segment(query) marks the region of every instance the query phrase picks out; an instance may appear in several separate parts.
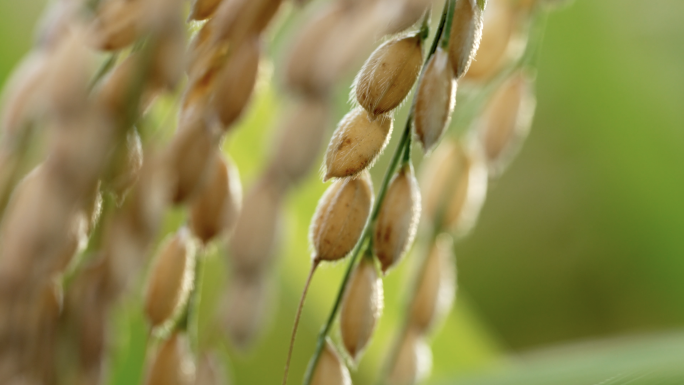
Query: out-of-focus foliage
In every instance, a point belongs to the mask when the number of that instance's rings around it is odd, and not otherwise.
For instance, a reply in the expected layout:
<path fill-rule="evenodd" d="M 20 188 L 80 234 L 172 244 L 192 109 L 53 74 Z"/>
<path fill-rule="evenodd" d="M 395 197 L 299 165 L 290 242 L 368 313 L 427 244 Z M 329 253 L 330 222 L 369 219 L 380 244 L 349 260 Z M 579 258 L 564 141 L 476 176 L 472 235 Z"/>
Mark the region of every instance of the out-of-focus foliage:
<path fill-rule="evenodd" d="M 684 226 L 684 129 L 684 52 L 681 48 L 684 26 L 675 19 L 684 12 L 684 3 L 674 0 L 643 2 L 610 0 L 597 2 L 580 0 L 559 12 L 550 15 L 537 78 L 538 106 L 530 137 L 507 172 L 492 186 L 477 229 L 459 246 L 461 287 L 472 296 L 478 312 L 510 347 L 521 349 L 575 339 L 684 326 L 684 308 L 680 302 L 684 294 L 684 242 L 680 234 Z"/>
<path fill-rule="evenodd" d="M 625 338 L 608 342 L 593 342 L 542 350 L 533 354 L 520 356 L 518 365 L 509 365 L 506 369 L 491 370 L 486 374 L 464 377 L 458 381 L 451 380 L 444 382 L 444 385 L 561 385 L 593 384 L 610 385 L 628 384 L 633 385 L 676 385 L 684 382 L 684 368 L 681 357 L 684 353 L 684 335 L 680 332 L 675 334 L 671 333 L 635 338 Z"/>
<path fill-rule="evenodd" d="M 627 383 L 636 367 L 652 373 L 634 383 L 641 384 L 661 369 L 647 358 L 662 357 L 665 364 L 676 356 L 681 360 L 684 341 L 680 334 L 597 352 L 593 344 L 576 347 L 573 354 L 560 354 L 522 366 L 503 357 L 519 351 L 571 341 L 684 327 L 684 318 L 684 128 L 684 52 L 682 48 L 684 4 L 681 0 L 634 1 L 614 0 L 579 0 L 549 17 L 537 78 L 537 114 L 529 139 L 503 177 L 492 184 L 480 221 L 470 236 L 457 244 L 459 291 L 456 306 L 434 343 L 433 377 L 436 383 L 494 365 L 501 373 L 463 384 L 591 384 L 616 376 L 609 384 Z M 219 298 L 226 276 L 220 248 L 209 250 L 200 315 L 200 343 L 221 348 L 235 384 L 277 383 L 280 379 L 296 304 L 309 267 L 308 222 L 325 187 L 316 173 L 289 197 L 283 235 L 281 264 L 271 278 L 276 289 L 271 320 L 256 349 L 245 356 L 233 351 L 226 342 L 213 338 L 221 327 L 210 322 L 210 315 Z M 224 146 L 235 160 L 247 189 L 263 164 L 272 142 L 271 124 L 278 111 L 286 108 L 276 91 L 278 67 L 263 74 L 251 112 Z M 146 331 L 139 299 L 132 299 L 117 311 L 117 344 L 111 367 L 111 384 L 138 383 L 143 369 Z M 319 328 L 330 310 L 343 270 L 343 264 L 322 268 L 314 279 L 304 312 L 291 370 L 291 380 L 301 379 Z M 0 1 L 0 85 L 31 44 L 34 25 L 44 5 L 42 0 Z M 355 377 L 357 384 L 371 383 L 398 321 L 405 292 L 404 282 L 411 268 L 411 257 L 385 280 L 386 309 L 375 336 Z M 346 90 L 341 90 L 336 118 L 345 110 Z M 380 159 L 374 177 L 377 182 L 387 160 Z M 273 52 L 281 51 L 286 38 L 278 37 Z M 599 370 L 596 377 L 578 377 L 591 369 Z M 181 218 L 178 212 L 168 220 L 175 223 Z"/>

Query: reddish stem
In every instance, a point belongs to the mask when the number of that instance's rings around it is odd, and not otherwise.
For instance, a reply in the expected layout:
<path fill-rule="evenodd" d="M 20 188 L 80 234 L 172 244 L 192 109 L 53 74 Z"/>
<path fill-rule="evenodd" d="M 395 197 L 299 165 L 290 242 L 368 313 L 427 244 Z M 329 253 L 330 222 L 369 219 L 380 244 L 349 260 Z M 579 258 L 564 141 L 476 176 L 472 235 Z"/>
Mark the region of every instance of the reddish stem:
<path fill-rule="evenodd" d="M 295 318 L 292 332 L 291 337 L 287 359 L 285 367 L 284 375 L 282 384 L 286 385 L 287 381 L 291 358 L 292 356 L 296 334 L 302 311 L 306 296 L 315 271 L 320 262 L 318 258 L 314 259 L 309 273 L 304 287 Z"/>

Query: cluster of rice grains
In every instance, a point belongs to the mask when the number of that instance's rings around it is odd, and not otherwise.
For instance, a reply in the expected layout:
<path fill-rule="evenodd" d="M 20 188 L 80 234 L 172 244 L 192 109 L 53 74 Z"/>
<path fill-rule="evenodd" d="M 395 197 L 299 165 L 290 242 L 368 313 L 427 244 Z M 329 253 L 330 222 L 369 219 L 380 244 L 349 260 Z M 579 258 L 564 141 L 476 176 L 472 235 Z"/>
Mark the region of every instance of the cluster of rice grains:
<path fill-rule="evenodd" d="M 488 178 L 497 176 L 504 168 L 529 128 L 534 107 L 531 72 L 532 45 L 526 49 L 526 36 L 543 2 L 506 0 L 490 0 L 486 13 L 484 1 L 467 0 L 443 1 L 442 19 L 430 47 L 425 43 L 429 33 L 430 2 L 406 2 L 416 14 L 424 14 L 423 22 L 417 30 L 391 34 L 371 55 L 358 73 L 353 86 L 352 99 L 355 106 L 341 121 L 332 137 L 325 155 L 324 180 L 335 179 L 319 202 L 311 224 L 312 265 L 295 320 L 290 349 L 291 354 L 303 302 L 314 272 L 321 262 L 350 259 L 347 272 L 328 320 L 321 332 L 303 384 L 351 384 L 346 361 L 356 366 L 371 338 L 383 308 L 382 278 L 401 260 L 413 244 L 422 210 L 424 224 L 420 233 L 424 241 L 414 268 L 413 285 L 404 320 L 378 379 L 380 384 L 416 384 L 430 372 L 430 349 L 426 340 L 452 305 L 456 285 L 455 258 L 453 254 L 453 237 L 461 237 L 473 226 L 485 198 Z M 393 129 L 393 111 L 406 100 L 415 83 L 416 89 L 404 130 L 374 202 L 373 190 L 368 171 L 387 144 Z M 447 131 L 455 105 L 457 86 L 460 82 L 476 105 L 470 105 L 476 116 L 468 121 L 467 129 L 441 140 Z M 420 185 L 414 175 L 411 154 L 411 141 L 415 136 L 428 156 L 422 167 Z M 341 355 L 328 336 L 339 311 Z M 288 356 L 283 384 L 287 382 Z"/>
<path fill-rule="evenodd" d="M 188 341 L 189 309 L 194 301 L 195 281 L 204 246 L 225 236 L 235 224 L 241 204 L 241 187 L 236 168 L 220 150 L 221 141 L 247 104 L 255 81 L 260 49 L 260 35 L 277 9 L 280 1 L 198 1 L 191 7 L 194 20 L 215 16 L 222 28 L 212 32 L 210 19 L 188 49 L 183 0 L 105 0 L 84 2 L 60 0 L 50 6 L 40 29 L 36 47 L 19 66 L 6 88 L 3 107 L 0 176 L 2 219 L 0 255 L 0 382 L 4 384 L 96 384 L 105 382 L 111 310 L 118 301 L 132 291 L 156 239 L 167 208 L 176 205 L 187 207 L 189 225 L 168 236 L 150 267 L 144 297 L 144 312 L 158 343 L 149 350 L 149 365 L 144 381 L 149 384 L 195 384 L 195 367 Z M 158 96 L 173 93 L 186 72 L 188 80 L 178 113 L 177 131 L 167 145 L 144 125 L 149 111 Z M 39 164 L 21 180 L 22 168 L 31 162 Z"/>
<path fill-rule="evenodd" d="M 310 173 L 323 149 L 335 86 L 370 54 L 354 81 L 352 97 L 355 107 L 341 120 L 325 152 L 324 180 L 333 180 L 318 206 L 311 224 L 312 266 L 295 322 L 285 376 L 306 291 L 318 265 L 351 256 L 347 273 L 306 375 L 305 384 L 350 384 L 348 369 L 328 335 L 338 310 L 343 356 L 357 363 L 368 344 L 383 309 L 383 278 L 412 247 L 422 208 L 427 252 L 419 264 L 405 322 L 380 382 L 411 384 L 421 380 L 429 363 L 425 339 L 454 300 L 455 278 L 451 234 L 462 234 L 473 224 L 484 198 L 488 176 L 501 172 L 530 125 L 534 103 L 527 61 L 523 55 L 528 25 L 542 0 L 491 0 L 486 13 L 484 0 L 447 0 L 431 46 L 427 46 L 432 0 L 330 0 L 316 4 L 292 42 L 282 69 L 288 111 L 276 127 L 277 135 L 264 170 L 243 198 L 238 169 L 220 147 L 250 103 L 264 50 L 264 34 L 285 0 L 192 0 L 187 16 L 185 0 L 55 0 L 40 26 L 36 45 L 15 70 L 5 90 L 0 118 L 0 384 L 97 384 L 106 382 L 112 311 L 122 299 L 136 294 L 140 276 L 145 278 L 142 309 L 153 337 L 146 353 L 145 384 L 222 384 L 227 376 L 212 351 L 201 351 L 194 329 L 201 267 L 208 246 L 226 241 L 230 275 L 218 322 L 237 348 L 251 347 L 264 319 L 282 206 L 287 194 Z M 457 82 L 466 84 L 488 101 L 461 139 L 445 137 L 454 108 Z M 376 198 L 369 170 L 388 144 L 394 125 L 394 113 L 417 84 L 408 119 Z M 174 135 L 167 141 L 161 131 L 149 130 L 149 117 L 159 97 L 174 98 L 180 83 L 184 88 L 177 104 Z M 175 206 L 184 208 L 188 223 L 166 235 L 160 232 L 166 212 Z M 420 185 L 414 174 L 410 147 L 414 136 L 431 155 L 424 164 Z M 198 30 L 188 42 L 186 18 Z M 147 256 L 162 237 L 153 260 Z M 384 37 L 386 41 L 373 51 L 374 43 Z"/>

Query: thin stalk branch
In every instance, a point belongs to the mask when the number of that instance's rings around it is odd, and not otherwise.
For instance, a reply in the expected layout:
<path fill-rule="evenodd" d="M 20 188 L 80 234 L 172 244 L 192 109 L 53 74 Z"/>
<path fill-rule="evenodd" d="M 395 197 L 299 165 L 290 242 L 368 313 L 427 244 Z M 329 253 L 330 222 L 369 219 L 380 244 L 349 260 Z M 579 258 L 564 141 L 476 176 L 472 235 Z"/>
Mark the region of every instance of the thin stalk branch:
<path fill-rule="evenodd" d="M 300 320 L 303 307 L 308 290 L 314 274 L 317 268 L 320 263 L 320 259 L 314 259 L 303 290 L 296 314 L 291 335 L 290 343 L 284 372 L 283 380 L 282 384 L 286 385 L 287 382 L 289 369 L 292 355 L 298 326 Z"/>

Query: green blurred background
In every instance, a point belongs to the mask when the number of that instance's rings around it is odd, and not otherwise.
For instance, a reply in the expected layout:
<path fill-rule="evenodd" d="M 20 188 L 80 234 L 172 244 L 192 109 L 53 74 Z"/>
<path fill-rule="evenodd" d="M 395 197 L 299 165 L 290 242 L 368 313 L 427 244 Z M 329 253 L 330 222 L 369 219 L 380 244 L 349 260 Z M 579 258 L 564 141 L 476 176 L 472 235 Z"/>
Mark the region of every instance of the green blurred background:
<path fill-rule="evenodd" d="M 456 307 L 433 343 L 433 380 L 448 383 L 459 376 L 494 367 L 505 372 L 522 361 L 511 357 L 539 348 L 580 341 L 678 330 L 684 326 L 684 18 L 684 3 L 680 0 L 633 1 L 619 0 L 577 0 L 570 6 L 550 15 L 538 68 L 537 87 L 538 108 L 530 136 L 506 174 L 491 183 L 487 200 L 475 230 L 457 245 L 459 289 Z M 309 265 L 307 234 L 309 220 L 325 185 L 314 175 L 288 198 L 279 264 L 272 277 L 275 292 L 267 325 L 255 349 L 243 355 L 210 334 L 210 314 L 221 294 L 225 275 L 220 248 L 209 259 L 201 311 L 200 343 L 220 349 L 236 384 L 279 383 L 294 311 Z M 225 146 L 241 172 L 246 191 L 265 162 L 272 139 L 272 121 L 285 106 L 270 79 L 274 71 L 265 70 L 251 112 Z M 0 85 L 31 46 L 34 26 L 45 3 L 40 0 L 0 1 Z M 304 371 L 319 328 L 329 312 L 345 264 L 340 264 L 318 271 L 304 311 L 290 377 L 295 384 Z M 119 309 L 116 324 L 117 341 L 111 372 L 111 384 L 137 383 L 143 370 L 145 328 L 138 300 L 132 299 Z M 375 337 L 356 374 L 356 384 L 370 384 L 396 327 L 411 259 L 385 280 L 386 308 Z M 336 115 L 337 119 L 345 113 L 346 88 L 341 90 Z M 275 53 L 285 46 L 286 36 L 274 38 Z M 383 159 L 374 169 L 377 183 L 387 161 Z M 673 341 L 684 342 L 682 337 L 661 339 L 672 346 L 664 350 L 672 354 Z M 596 351 L 592 347 L 572 352 L 576 357 Z M 529 370 L 546 365 L 525 354 L 533 364 Z M 171 218 L 167 227 L 171 229 L 178 220 Z M 575 361 L 561 357 L 561 365 Z M 524 378 L 517 383 L 536 383 Z"/>

